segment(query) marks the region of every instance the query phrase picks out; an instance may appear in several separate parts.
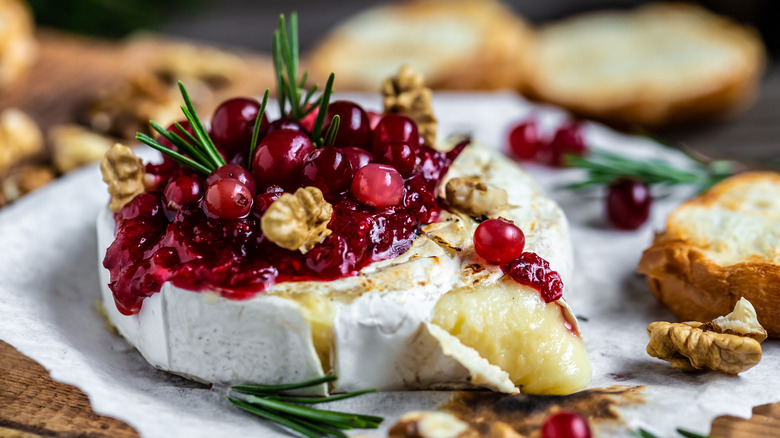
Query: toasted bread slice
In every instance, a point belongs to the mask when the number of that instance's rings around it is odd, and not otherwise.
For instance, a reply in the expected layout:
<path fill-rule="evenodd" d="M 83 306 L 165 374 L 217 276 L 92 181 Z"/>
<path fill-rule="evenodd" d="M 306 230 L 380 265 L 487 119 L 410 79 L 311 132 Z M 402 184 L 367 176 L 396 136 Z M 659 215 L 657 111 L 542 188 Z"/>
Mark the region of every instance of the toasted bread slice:
<path fill-rule="evenodd" d="M 531 96 L 563 106 L 584 115 L 623 125 L 661 126 L 708 118 L 742 109 L 752 102 L 764 65 L 764 46 L 754 30 L 690 4 L 653 4 L 625 12 L 611 11 L 591 13 L 573 17 L 541 28 L 526 67 L 527 91 Z"/>
<path fill-rule="evenodd" d="M 433 88 L 480 89 L 517 88 L 521 78 L 521 58 L 527 51 L 527 46 L 532 38 L 532 32 L 526 23 L 501 3 L 491 0 L 416 0 L 376 7 L 355 15 L 340 25 L 315 49 L 310 58 L 310 67 L 315 78 L 323 78 L 334 71 L 336 75 L 336 87 L 340 90 L 375 90 L 384 78 L 393 75 L 401 64 L 409 64 L 426 77 L 426 83 Z"/>
<path fill-rule="evenodd" d="M 771 337 L 780 338 L 780 174 L 768 172 L 754 172 L 732 177 L 715 186 L 705 193 L 684 203 L 669 216 L 665 231 L 656 235 L 653 245 L 644 252 L 637 271 L 645 274 L 653 294 L 681 320 L 707 321 L 729 313 L 741 296 L 747 299 L 755 306 L 759 321 Z"/>

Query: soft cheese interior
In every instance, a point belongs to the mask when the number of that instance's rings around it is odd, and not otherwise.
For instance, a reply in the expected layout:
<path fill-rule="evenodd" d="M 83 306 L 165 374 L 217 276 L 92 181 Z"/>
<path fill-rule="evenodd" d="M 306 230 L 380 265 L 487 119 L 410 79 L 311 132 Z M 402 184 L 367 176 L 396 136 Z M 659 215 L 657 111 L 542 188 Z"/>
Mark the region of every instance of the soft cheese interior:
<path fill-rule="evenodd" d="M 374 387 L 382 389 L 415 389 L 484 387 L 507 393 L 566 394 L 586 387 L 591 377 L 590 366 L 573 316 L 564 301 L 545 304 L 537 291 L 508 280 L 496 266 L 489 265 L 474 254 L 472 236 L 477 223 L 468 216 L 444 212 L 440 222 L 426 226 L 411 248 L 399 257 L 367 266 L 360 275 L 329 282 L 281 283 L 249 300 L 231 301 L 209 292 L 191 292 L 166 283 L 160 292 L 145 300 L 139 315 L 124 316 L 117 311 L 108 285 L 108 271 L 101 267 L 102 292 L 108 314 L 120 333 L 156 367 L 200 381 L 219 383 L 277 383 L 298 381 L 333 372 L 340 377 L 331 391 L 345 391 Z M 545 257 L 567 285 L 572 269 L 572 252 L 566 219 L 559 207 L 541 193 L 529 176 L 513 163 L 475 144 L 466 148 L 448 172 L 447 177 L 480 176 L 486 183 L 506 189 L 510 205 L 499 215 L 512 220 L 526 232 L 526 249 Z M 106 209 L 98 217 L 98 237 L 100 260 L 115 237 L 113 215 Z M 326 394 L 328 387 L 315 388 L 316 394 Z"/>

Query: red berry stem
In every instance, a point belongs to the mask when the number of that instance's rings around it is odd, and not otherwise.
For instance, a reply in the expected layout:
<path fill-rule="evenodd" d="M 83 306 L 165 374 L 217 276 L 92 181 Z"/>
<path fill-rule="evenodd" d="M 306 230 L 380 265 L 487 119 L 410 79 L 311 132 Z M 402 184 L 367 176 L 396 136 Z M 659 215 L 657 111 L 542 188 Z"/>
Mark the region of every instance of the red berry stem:
<path fill-rule="evenodd" d="M 254 156 L 258 141 L 259 141 L 259 135 L 265 110 L 266 108 L 269 96 L 270 90 L 266 88 L 261 104 L 260 110 L 259 110 L 256 118 L 249 150 L 249 154 L 247 162 L 247 168 L 251 171 Z"/>

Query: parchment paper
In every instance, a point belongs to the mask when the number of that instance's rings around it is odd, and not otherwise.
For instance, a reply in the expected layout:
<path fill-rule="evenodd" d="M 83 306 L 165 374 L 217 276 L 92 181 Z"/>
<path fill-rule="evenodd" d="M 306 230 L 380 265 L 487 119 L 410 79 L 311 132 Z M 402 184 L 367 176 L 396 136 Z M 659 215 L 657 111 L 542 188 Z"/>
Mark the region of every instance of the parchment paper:
<path fill-rule="evenodd" d="M 235 409 L 217 393 L 195 383 L 152 368 L 126 341 L 106 331 L 92 303 L 99 298 L 98 259 L 94 219 L 108 196 L 96 165 L 73 173 L 0 211 L 0 338 L 43 365 L 54 379 L 80 387 L 89 397 L 95 411 L 124 420 L 146 437 L 270 436 L 287 432 Z M 581 326 L 593 369 L 592 388 L 617 384 L 645 385 L 646 404 L 622 412 L 631 428 L 643 425 L 661 436 L 673 436 L 676 426 L 707 433 L 712 419 L 721 413 L 749 417 L 752 406 L 780 401 L 780 345 L 776 340 L 763 343 L 764 357 L 759 365 L 735 378 L 717 373 L 687 375 L 670 368 L 668 364 L 650 357 L 645 353 L 647 323 L 674 318 L 653 299 L 642 278 L 634 273 L 639 257 L 652 238 L 653 230 L 662 229 L 667 213 L 692 193 L 685 190 L 670 190 L 654 203 L 652 221 L 637 232 L 611 231 L 602 216 L 603 203 L 598 194 L 575 194 L 555 187 L 582 176 L 575 170 L 555 171 L 535 166 L 528 167 L 544 188 L 563 206 L 571 223 L 576 257 L 576 277 L 566 297 L 576 314 L 589 318 Z M 507 128 L 519 119 L 535 113 L 549 133 L 561 122 L 563 114 L 552 108 L 533 106 L 512 94 L 439 94 L 434 98 L 440 133 L 471 133 L 477 141 L 497 149 L 503 146 Z M 336 408 L 386 416 L 383 432 L 404 412 L 415 409 L 432 409 L 451 398 L 451 392 L 397 392 L 375 394 L 331 405 Z M 681 154 L 644 139 L 623 136 L 597 125 L 587 125 L 586 137 L 591 146 L 631 155 L 663 158 L 684 164 Z M 363 102 L 369 108 L 381 109 L 378 97 L 346 96 Z M 628 435 L 627 427 L 609 432 L 612 437 Z M 145 158 L 156 156 L 145 150 Z"/>

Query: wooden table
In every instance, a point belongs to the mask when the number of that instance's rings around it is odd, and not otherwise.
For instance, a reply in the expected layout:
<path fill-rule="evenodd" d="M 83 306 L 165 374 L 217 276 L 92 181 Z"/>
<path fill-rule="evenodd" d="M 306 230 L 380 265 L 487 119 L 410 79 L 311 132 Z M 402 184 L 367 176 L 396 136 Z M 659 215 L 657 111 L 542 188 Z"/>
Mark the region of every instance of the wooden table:
<path fill-rule="evenodd" d="M 72 436 L 107 437 L 132 437 L 138 435 L 131 427 L 117 420 L 94 413 L 86 396 L 79 389 L 52 380 L 45 369 L 0 340 L 0 437 Z M 10 91 L 0 94 L 0 108 L 15 106 L 26 111 L 45 127 L 55 123 L 72 121 L 72 114 L 79 102 L 98 87 L 112 84 L 122 79 L 120 52 L 115 43 L 80 39 L 46 32 L 40 34 L 41 48 L 40 59 L 29 76 Z M 734 122 L 667 133 L 668 138 L 685 142 L 694 149 L 719 158 L 749 158 L 765 162 L 780 157 L 780 73 L 774 68 L 767 76 L 760 99 L 751 110 Z M 724 437 L 780 437 L 780 403 L 754 408 L 752 420 L 721 416 L 713 422 L 711 434 Z M 56 73 L 57 87 L 51 87 L 51 77 Z"/>

